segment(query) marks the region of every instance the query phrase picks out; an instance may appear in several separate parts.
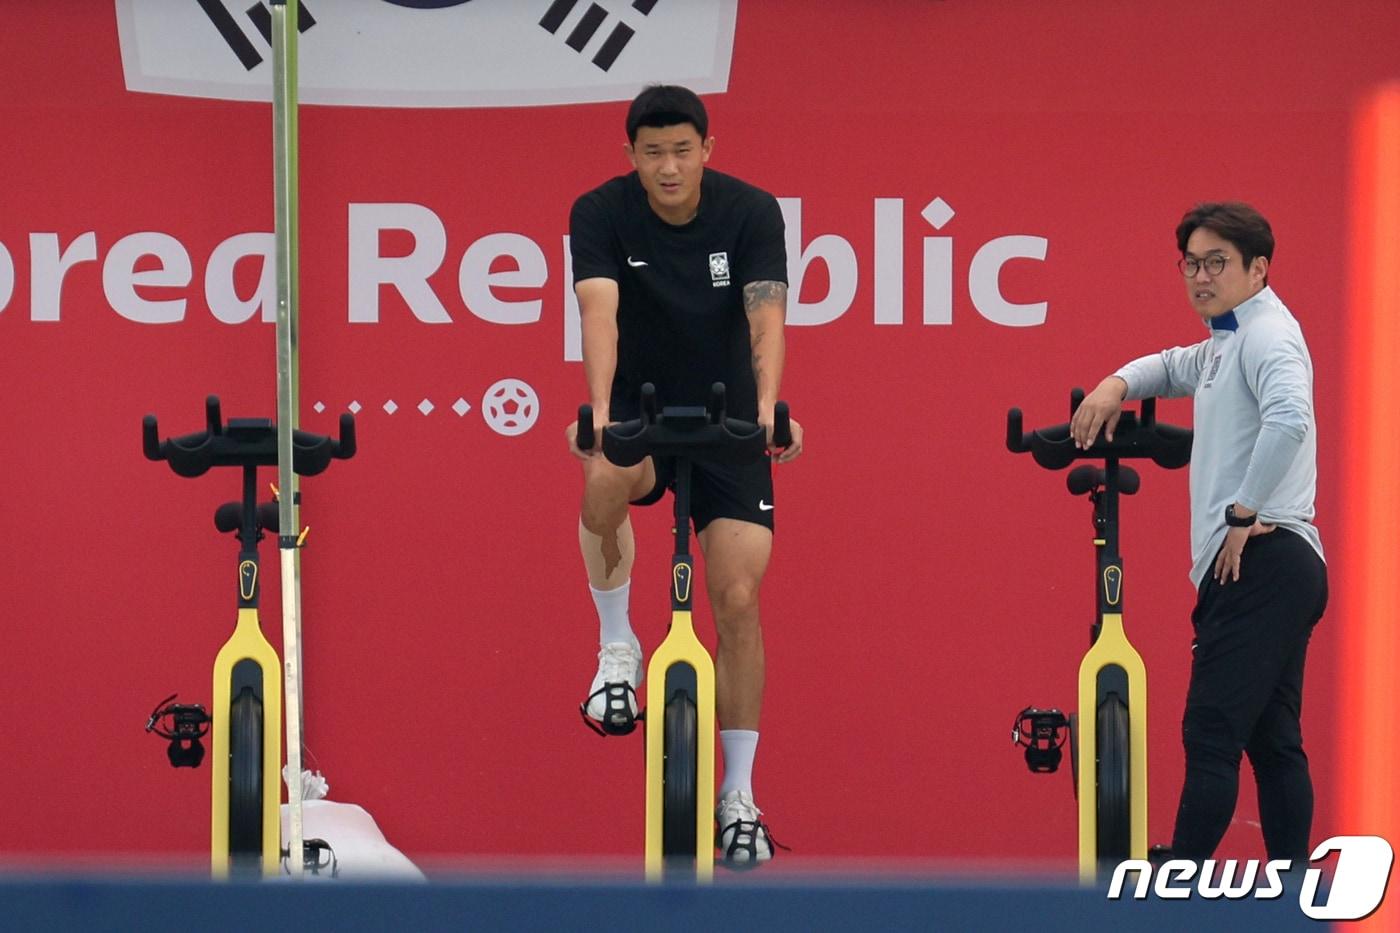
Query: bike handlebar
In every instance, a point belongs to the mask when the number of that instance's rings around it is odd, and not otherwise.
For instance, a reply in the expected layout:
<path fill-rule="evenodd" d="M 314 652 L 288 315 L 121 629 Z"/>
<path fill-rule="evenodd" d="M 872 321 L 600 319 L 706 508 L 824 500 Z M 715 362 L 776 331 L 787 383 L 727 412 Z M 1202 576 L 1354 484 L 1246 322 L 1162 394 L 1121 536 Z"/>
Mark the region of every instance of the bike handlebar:
<path fill-rule="evenodd" d="M 206 400 L 206 430 L 160 440 L 157 417 L 150 413 L 143 418 L 143 451 L 146 458 L 153 461 L 165 460 L 176 475 L 195 478 L 215 466 L 270 466 L 278 463 L 277 428 L 270 419 L 230 419 L 224 424 L 218 397 L 211 395 Z M 339 439 L 298 430 L 293 432 L 293 469 L 298 475 L 309 476 L 323 472 L 333 459 L 349 459 L 356 453 L 357 445 L 354 415 L 345 412 L 339 419 Z"/>
<path fill-rule="evenodd" d="M 577 425 L 576 446 L 583 451 L 591 450 L 597 444 L 593 422 L 593 410 L 591 404 L 584 404 L 579 407 Z"/>
<path fill-rule="evenodd" d="M 777 447 L 784 448 L 791 446 L 792 440 L 790 416 L 788 403 L 784 401 L 779 401 L 775 404 L 774 415 L 773 444 Z"/>
<path fill-rule="evenodd" d="M 1023 417 L 1020 408 L 1011 408 L 1007 415 L 1007 449 L 1014 453 L 1030 452 L 1037 463 L 1047 469 L 1063 469 L 1077 459 L 1149 459 L 1165 469 L 1177 469 L 1189 463 L 1193 436 L 1191 429 L 1158 422 L 1155 411 L 1155 398 L 1143 399 L 1139 412 L 1124 410 L 1121 415 L 1111 443 L 1101 433 L 1087 450 L 1076 447 L 1070 435 L 1068 422 L 1023 433 Z M 1083 389 L 1076 388 L 1071 393 L 1071 417 L 1076 412 L 1084 397 Z"/>
<path fill-rule="evenodd" d="M 758 460 L 767 448 L 767 432 L 763 426 L 727 417 L 725 413 L 726 391 L 723 383 L 713 383 L 707 406 L 658 408 L 654 384 L 647 383 L 642 386 L 640 398 L 641 418 L 609 425 L 603 431 L 603 452 L 610 461 L 619 466 L 632 466 L 650 456 L 685 456 L 695 460 L 733 464 L 749 463 Z M 774 408 L 773 442 L 775 446 L 786 447 L 792 443 L 789 406 L 780 400 Z M 579 411 L 577 446 L 582 450 L 591 450 L 596 442 L 591 405 L 581 405 Z"/>

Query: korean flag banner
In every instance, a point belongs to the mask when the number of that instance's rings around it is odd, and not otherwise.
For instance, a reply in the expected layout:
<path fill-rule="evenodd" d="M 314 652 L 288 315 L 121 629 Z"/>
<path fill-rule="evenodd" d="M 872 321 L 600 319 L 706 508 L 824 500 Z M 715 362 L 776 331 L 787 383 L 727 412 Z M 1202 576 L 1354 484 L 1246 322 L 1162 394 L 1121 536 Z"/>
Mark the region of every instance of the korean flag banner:
<path fill-rule="evenodd" d="M 300 98 L 303 103 L 379 107 L 473 107 L 549 105 L 631 99 L 642 86 L 653 83 L 683 84 L 702 94 L 727 90 L 738 0 L 354 0 L 298 0 Z M 114 0 L 127 90 L 229 100 L 270 100 L 271 15 L 267 0 Z"/>

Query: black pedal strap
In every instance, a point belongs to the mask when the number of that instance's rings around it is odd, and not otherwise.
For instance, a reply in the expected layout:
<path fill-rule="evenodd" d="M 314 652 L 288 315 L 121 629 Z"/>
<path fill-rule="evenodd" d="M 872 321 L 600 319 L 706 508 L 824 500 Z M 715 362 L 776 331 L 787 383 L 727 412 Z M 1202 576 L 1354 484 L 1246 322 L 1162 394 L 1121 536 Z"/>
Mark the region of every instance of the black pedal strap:
<path fill-rule="evenodd" d="M 626 735 L 634 731 L 638 720 L 642 718 L 640 713 L 633 714 L 632 710 L 636 705 L 636 693 L 634 688 L 626 682 L 606 683 L 591 695 L 579 706 L 580 713 L 586 725 L 600 735 Z M 604 717 L 601 724 L 587 713 L 587 708 L 594 698 L 600 695 L 605 697 Z M 621 721 L 614 725 L 615 718 Z"/>
<path fill-rule="evenodd" d="M 757 842 L 760 829 L 767 840 L 774 855 L 779 847 L 785 851 L 791 851 L 789 847 L 783 845 L 773 837 L 767 825 L 759 821 L 738 820 L 720 829 L 720 840 L 728 832 L 733 829 L 733 835 L 724 855 L 726 863 L 733 869 L 747 870 L 758 866 Z M 740 853 L 747 853 L 747 859 L 740 861 L 734 857 Z"/>

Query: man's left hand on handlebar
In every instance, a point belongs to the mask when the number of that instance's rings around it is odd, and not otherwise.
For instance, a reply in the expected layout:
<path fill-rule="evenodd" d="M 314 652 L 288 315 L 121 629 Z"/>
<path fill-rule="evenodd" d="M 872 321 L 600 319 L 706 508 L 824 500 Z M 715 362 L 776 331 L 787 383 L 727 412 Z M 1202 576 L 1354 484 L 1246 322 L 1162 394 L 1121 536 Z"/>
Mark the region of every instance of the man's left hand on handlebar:
<path fill-rule="evenodd" d="M 784 463 L 789 462 L 801 454 L 803 447 L 803 428 L 796 419 L 789 418 L 791 442 L 786 448 L 778 447 L 773 443 L 774 431 L 773 419 L 770 415 L 766 421 L 760 418 L 760 422 L 766 430 L 768 456 L 773 458 L 775 463 Z"/>

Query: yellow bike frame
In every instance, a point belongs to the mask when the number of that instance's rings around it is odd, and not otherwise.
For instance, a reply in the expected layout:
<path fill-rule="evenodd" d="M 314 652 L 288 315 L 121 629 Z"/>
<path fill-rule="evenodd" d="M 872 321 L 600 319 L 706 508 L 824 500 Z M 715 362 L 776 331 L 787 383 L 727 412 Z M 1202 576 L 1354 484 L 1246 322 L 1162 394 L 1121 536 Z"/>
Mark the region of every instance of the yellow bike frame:
<path fill-rule="evenodd" d="M 673 612 L 669 633 L 650 659 L 647 676 L 647 709 L 658 719 L 649 722 L 646 732 L 646 824 L 645 867 L 647 880 L 660 881 L 664 868 L 662 839 L 664 794 L 663 778 L 665 729 L 661 719 L 665 711 L 667 672 L 675 665 L 689 665 L 695 672 L 697 725 L 696 786 L 696 835 L 695 872 L 697 880 L 707 882 L 712 879 L 714 863 L 713 817 L 715 785 L 715 696 L 714 667 L 710 656 L 695 634 L 690 610 Z M 691 586 L 687 573 L 673 573 L 676 591 Z"/>
<path fill-rule="evenodd" d="M 713 660 L 695 634 L 692 613 L 694 569 L 689 549 L 690 517 L 690 482 L 695 458 L 727 448 L 726 455 L 758 459 L 765 449 L 765 430 L 759 426 L 724 419 L 724 385 L 714 384 L 708 407 L 666 408 L 658 421 L 654 385 L 644 384 L 641 395 L 642 419 L 609 427 L 604 447 L 610 461 L 627 467 L 648 456 L 674 456 L 674 551 L 672 561 L 672 618 L 667 636 L 652 655 L 647 670 L 646 713 L 646 794 L 645 871 L 648 881 L 660 881 L 668 869 L 667 860 L 682 861 L 693 853 L 667 851 L 667 846 L 682 847 L 689 833 L 667 842 L 667 825 L 676 834 L 685 826 L 690 814 L 667 814 L 667 735 L 688 710 L 682 702 L 670 707 L 677 695 L 694 703 L 694 775 L 686 774 L 684 785 L 668 789 L 676 796 L 686 796 L 686 786 L 694 777 L 694 879 L 703 883 L 712 880 L 714 865 L 715 745 L 715 676 Z M 578 442 L 582 450 L 594 445 L 592 407 L 580 406 Z M 774 436 L 782 446 L 790 442 L 786 402 L 776 403 Z"/>
<path fill-rule="evenodd" d="M 224 425 L 217 395 L 206 398 L 206 430 L 161 441 L 155 414 L 143 418 L 143 452 L 150 461 L 166 460 L 177 475 L 196 478 L 214 467 L 236 466 L 241 470 L 241 500 L 218 507 L 214 525 L 222 532 L 235 532 L 239 542 L 237 615 L 234 631 L 216 655 L 213 672 L 210 866 L 215 879 L 250 873 L 255 853 L 261 876 L 278 875 L 282 851 L 280 818 L 283 709 L 283 664 L 261 630 L 258 612 L 260 588 L 258 545 L 264 531 L 282 528 L 277 511 L 267 518 L 257 503 L 257 468 L 277 464 L 276 427 L 269 419 L 231 419 Z M 350 459 L 356 450 L 353 416 L 346 414 L 340 418 L 340 440 L 297 431 L 291 455 L 298 474 L 313 475 L 326 469 L 332 459 Z M 252 749 L 235 748 L 236 709 L 243 694 L 249 694 L 261 722 L 244 721 L 243 726 L 260 732 Z M 291 862 L 302 864 L 294 815 L 290 851 L 298 856 Z M 301 547 L 306 531 L 290 536 L 295 547 Z M 289 656 L 295 656 L 295 646 L 289 646 Z"/>
<path fill-rule="evenodd" d="M 687 665 L 693 672 L 696 715 L 695 798 L 695 879 L 704 882 L 712 880 L 714 861 L 713 817 L 715 786 L 715 677 L 712 659 L 695 634 L 691 609 L 694 571 L 688 545 L 690 517 L 689 491 L 692 463 L 686 458 L 678 458 L 675 491 L 675 551 L 672 561 L 672 620 L 667 636 L 649 661 L 647 677 L 647 708 L 650 717 L 646 731 L 646 822 L 645 867 L 647 880 L 660 881 L 664 872 L 663 828 L 665 823 L 665 742 L 669 676 L 675 667 L 678 678 L 688 680 Z"/>
<path fill-rule="evenodd" d="M 240 680 L 252 680 L 263 707 L 262 793 L 262 875 L 277 875 L 280 857 L 280 782 L 282 701 L 279 658 L 261 631 L 256 607 L 239 608 L 235 631 L 216 656 L 213 675 L 211 871 L 214 878 L 227 878 L 230 872 L 229 831 L 230 801 L 230 736 L 231 706 L 236 667 Z M 240 595 L 245 599 L 256 597 L 258 564 L 244 559 L 240 564 Z M 251 582 L 252 593 L 243 588 Z"/>
<path fill-rule="evenodd" d="M 1147 852 L 1147 685 L 1145 664 L 1125 636 L 1122 613 L 1107 613 L 1102 616 L 1099 636 L 1081 661 L 1078 682 L 1078 707 L 1080 713 L 1077 730 L 1078 786 L 1079 875 L 1082 882 L 1091 883 L 1096 880 L 1099 864 L 1097 806 L 1099 798 L 1097 786 L 1097 708 L 1106 691 L 1106 677 L 1116 666 L 1126 676 L 1127 696 L 1123 697 L 1129 713 L 1129 778 L 1130 858 L 1145 859 Z"/>
<path fill-rule="evenodd" d="M 1118 507 L 1120 494 L 1133 494 L 1139 486 L 1136 473 L 1119 462 L 1127 458 L 1148 458 L 1165 469 L 1182 468 L 1189 462 L 1192 436 L 1189 429 L 1157 423 L 1155 398 L 1143 399 L 1139 412 L 1122 412 L 1112 441 L 1104 434 L 1085 449 L 1072 441 L 1071 422 L 1023 433 L 1022 410 L 1012 407 L 1007 414 L 1007 449 L 1014 453 L 1030 452 L 1039 466 L 1057 471 L 1080 459 L 1104 459 L 1104 468 L 1081 466 L 1067 476 L 1069 491 L 1076 495 L 1088 494 L 1094 506 L 1096 569 L 1096 620 L 1091 629 L 1091 646 L 1082 659 L 1078 675 L 1078 719 L 1073 750 L 1077 767 L 1076 784 L 1080 881 L 1094 883 L 1103 857 L 1147 858 L 1147 680 L 1144 662 L 1125 636 L 1123 621 L 1123 565 L 1119 550 Z M 1099 710 L 1126 718 L 1126 734 L 1111 737 L 1106 763 L 1099 762 Z M 1103 822 L 1114 850 L 1128 849 L 1100 854 L 1100 805 L 1113 812 L 1113 823 Z M 1085 396 L 1081 388 L 1071 391 L 1070 413 L 1073 418 Z M 1107 792 L 1100 784 L 1100 774 L 1115 776 Z M 1121 776 L 1123 755 L 1127 757 L 1125 782 Z"/>

